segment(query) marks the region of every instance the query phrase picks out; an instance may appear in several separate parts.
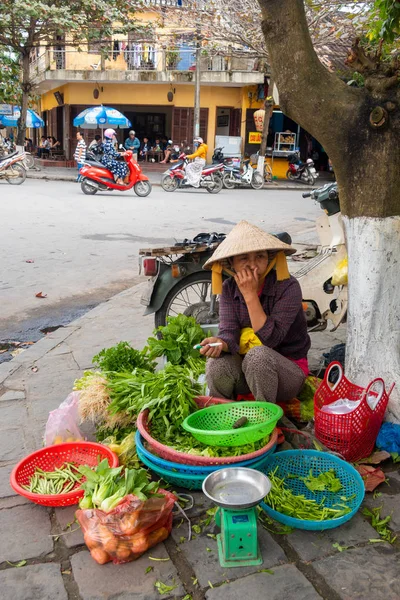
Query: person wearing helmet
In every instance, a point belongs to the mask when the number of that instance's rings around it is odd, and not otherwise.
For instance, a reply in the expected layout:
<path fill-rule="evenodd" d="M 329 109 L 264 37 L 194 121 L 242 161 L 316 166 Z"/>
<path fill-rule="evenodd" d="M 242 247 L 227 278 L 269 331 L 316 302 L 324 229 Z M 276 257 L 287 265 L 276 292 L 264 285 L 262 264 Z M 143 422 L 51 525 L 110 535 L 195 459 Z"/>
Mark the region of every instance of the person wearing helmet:
<path fill-rule="evenodd" d="M 138 158 L 138 153 L 140 149 L 140 142 L 139 138 L 136 137 L 135 131 L 131 130 L 129 133 L 129 137 L 125 140 L 124 146 L 126 150 L 131 150 L 133 153 L 133 157 L 136 162 L 137 162 Z"/>
<path fill-rule="evenodd" d="M 198 188 L 200 183 L 201 175 L 203 168 L 206 163 L 206 159 L 208 147 L 200 136 L 194 139 L 195 152 L 185 157 L 194 161 L 186 166 L 186 174 L 187 182 L 194 187 Z"/>
<path fill-rule="evenodd" d="M 124 185 L 124 179 L 128 173 L 128 167 L 126 163 L 116 159 L 120 158 L 120 153 L 115 150 L 113 141 L 116 137 L 116 132 L 112 129 L 105 129 L 104 136 L 105 140 L 103 146 L 103 155 L 100 160 L 114 175 L 116 179 L 116 183 L 120 185 Z"/>
<path fill-rule="evenodd" d="M 160 162 L 162 163 L 166 163 L 170 161 L 171 160 L 171 156 L 173 149 L 173 142 L 172 140 L 168 140 L 168 142 L 164 152 L 164 160 Z"/>

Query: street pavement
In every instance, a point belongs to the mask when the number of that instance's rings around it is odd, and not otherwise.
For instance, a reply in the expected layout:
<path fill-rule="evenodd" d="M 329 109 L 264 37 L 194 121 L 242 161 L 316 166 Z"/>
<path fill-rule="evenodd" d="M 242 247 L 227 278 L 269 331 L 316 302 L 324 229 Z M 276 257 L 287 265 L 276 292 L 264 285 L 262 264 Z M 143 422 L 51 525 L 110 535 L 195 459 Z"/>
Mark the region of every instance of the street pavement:
<path fill-rule="evenodd" d="M 139 198 L 133 193 L 108 192 L 86 197 L 77 183 L 29 179 L 21 187 L 0 183 L 1 188 L 0 285 L 1 306 L 0 323 L 0 341 L 11 340 L 36 341 L 41 335 L 40 330 L 69 322 L 90 308 L 138 282 L 138 248 L 171 245 L 174 241 L 193 237 L 201 231 L 229 231 L 238 220 L 246 219 L 270 231 L 288 230 L 295 241 L 316 243 L 315 220 L 322 212 L 314 202 L 301 196 L 302 187 L 292 191 L 266 189 L 258 191 L 247 189 L 229 191 L 223 189 L 219 195 L 210 195 L 204 190 L 166 192 L 156 186 L 148 198 Z M 35 297 L 38 292 L 48 296 L 44 299 Z"/>
<path fill-rule="evenodd" d="M 36 506 L 15 495 L 7 482 L 13 465 L 26 454 L 41 447 L 44 430 L 49 411 L 55 409 L 71 390 L 74 382 L 91 363 L 92 356 L 102 349 L 124 339 L 141 349 L 153 327 L 152 316 L 143 317 L 139 299 L 145 284 L 141 283 L 112 297 L 67 326 L 47 335 L 36 344 L 9 362 L 0 365 L 0 532 L 0 596 L 5 599 L 24 600 L 155 600 L 159 598 L 222 600 L 262 599 L 269 600 L 399 600 L 399 547 L 385 542 L 373 543 L 379 536 L 360 512 L 348 523 L 337 529 L 320 532 L 295 531 L 285 536 L 259 528 L 259 539 L 264 561 L 263 566 L 231 569 L 224 569 L 219 566 L 215 538 L 215 523 L 205 524 L 206 511 L 211 505 L 200 492 L 194 492 L 195 506 L 187 512 L 193 524 L 198 524 L 202 532 L 187 542 L 187 526 L 177 518 L 170 538 L 144 554 L 138 561 L 122 565 L 96 565 L 84 546 L 82 534 L 74 521 L 74 507 L 52 509 Z M 400 533 L 400 472 L 393 464 L 387 473 L 387 483 L 380 485 L 380 497 L 369 494 L 364 506 L 382 506 L 382 517 L 391 515 L 390 528 Z M 321 351 L 345 339 L 346 329 L 342 325 L 335 333 L 323 332 L 312 335 L 311 363 L 318 366 Z M 176 588 L 161 597 L 154 585 L 157 580 Z M 19 561 L 26 561 L 18 568 Z"/>

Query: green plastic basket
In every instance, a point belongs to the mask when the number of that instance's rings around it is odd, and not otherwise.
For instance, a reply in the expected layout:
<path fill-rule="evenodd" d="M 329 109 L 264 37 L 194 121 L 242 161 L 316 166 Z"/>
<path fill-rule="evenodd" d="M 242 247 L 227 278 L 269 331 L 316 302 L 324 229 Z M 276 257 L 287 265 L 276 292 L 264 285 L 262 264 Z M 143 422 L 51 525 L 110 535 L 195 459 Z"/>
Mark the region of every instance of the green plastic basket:
<path fill-rule="evenodd" d="M 235 402 L 212 406 L 195 412 L 187 417 L 182 425 L 185 430 L 189 432 L 200 442 L 211 446 L 240 446 L 256 442 L 270 434 L 283 414 L 283 410 L 275 404 L 266 402 L 250 401 L 252 402 Z M 233 424 L 242 417 L 247 417 L 248 421 L 243 427 L 233 430 Z"/>

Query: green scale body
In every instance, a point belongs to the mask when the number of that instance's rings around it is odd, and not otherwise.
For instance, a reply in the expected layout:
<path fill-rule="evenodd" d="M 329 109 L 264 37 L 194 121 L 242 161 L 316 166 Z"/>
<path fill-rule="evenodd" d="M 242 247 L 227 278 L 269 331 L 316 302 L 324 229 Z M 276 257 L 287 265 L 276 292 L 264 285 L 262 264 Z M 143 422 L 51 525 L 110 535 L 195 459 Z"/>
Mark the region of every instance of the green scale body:
<path fill-rule="evenodd" d="M 222 567 L 234 567 L 260 565 L 263 562 L 258 543 L 257 534 L 257 513 L 256 508 L 252 508 L 237 510 L 236 511 L 223 508 L 218 508 L 215 517 L 216 523 L 221 528 L 221 533 L 217 535 L 219 558 Z"/>

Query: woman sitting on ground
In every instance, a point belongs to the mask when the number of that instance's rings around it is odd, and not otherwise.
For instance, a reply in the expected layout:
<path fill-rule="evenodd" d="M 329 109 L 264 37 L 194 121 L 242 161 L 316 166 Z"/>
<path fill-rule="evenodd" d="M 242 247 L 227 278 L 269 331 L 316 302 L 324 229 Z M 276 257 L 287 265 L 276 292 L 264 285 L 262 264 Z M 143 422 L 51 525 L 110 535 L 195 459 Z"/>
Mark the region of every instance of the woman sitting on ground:
<path fill-rule="evenodd" d="M 200 352 L 209 358 L 206 367 L 206 378 L 212 396 L 235 400 L 238 395 L 254 394 L 254 399 L 275 402 L 289 401 L 299 393 L 308 374 L 307 353 L 311 345 L 302 304 L 302 292 L 297 279 L 289 274 L 285 256 L 294 253 L 295 249 L 245 221 L 241 221 L 218 247 L 204 266 L 212 270 L 213 293 L 220 294 L 220 323 L 218 337 L 204 338 Z M 222 272 L 232 275 L 222 284 Z M 216 342 L 220 346 L 209 346 Z"/>
<path fill-rule="evenodd" d="M 112 129 L 105 129 L 104 136 L 105 140 L 103 146 L 103 154 L 100 160 L 114 175 L 118 185 L 124 185 L 124 180 L 128 174 L 128 167 L 125 161 L 116 160 L 122 158 L 119 152 L 114 149 L 114 141 L 116 138 L 116 132 Z"/>

